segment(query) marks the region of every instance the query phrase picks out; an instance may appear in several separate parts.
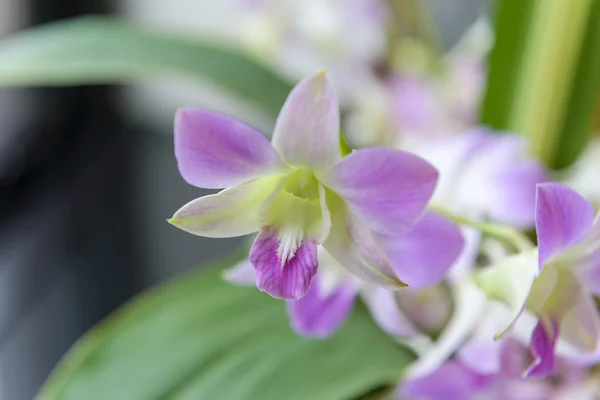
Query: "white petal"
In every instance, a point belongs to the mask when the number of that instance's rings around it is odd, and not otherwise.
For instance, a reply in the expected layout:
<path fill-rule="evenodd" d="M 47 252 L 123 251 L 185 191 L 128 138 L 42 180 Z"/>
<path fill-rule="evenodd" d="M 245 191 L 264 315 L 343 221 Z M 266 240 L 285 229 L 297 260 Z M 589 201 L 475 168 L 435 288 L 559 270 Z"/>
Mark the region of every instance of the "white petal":
<path fill-rule="evenodd" d="M 334 88 L 326 73 L 321 71 L 299 82 L 287 99 L 278 117 L 273 135 L 272 144 L 286 161 L 292 165 L 320 169 L 330 167 L 340 159 L 339 133 L 340 129 L 339 108 Z"/>
<path fill-rule="evenodd" d="M 194 200 L 183 206 L 168 222 L 183 230 L 196 235 L 215 238 L 219 238 L 241 236 L 258 231 L 261 226 L 261 210 L 264 202 L 276 188 L 278 179 L 270 177 L 255 180 L 226 189 L 216 194 L 202 197 Z"/>
<path fill-rule="evenodd" d="M 525 308 L 533 282 L 538 273 L 537 258 L 537 251 L 533 250 L 508 257 L 499 263 L 476 272 L 475 277 L 477 284 L 490 299 L 499 301 L 509 306 L 512 313 L 511 323 L 496 335 L 500 336 L 509 330 L 521 314 Z"/>
<path fill-rule="evenodd" d="M 410 378 L 415 378 L 425 376 L 431 373 L 446 361 L 461 345 L 472 332 L 474 328 L 480 319 L 487 303 L 485 295 L 475 284 L 471 279 L 465 279 L 464 281 L 456 285 L 453 289 L 455 300 L 455 309 L 453 315 L 447 325 L 429 351 L 421 356 L 419 360 L 408 369 L 406 376 Z"/>

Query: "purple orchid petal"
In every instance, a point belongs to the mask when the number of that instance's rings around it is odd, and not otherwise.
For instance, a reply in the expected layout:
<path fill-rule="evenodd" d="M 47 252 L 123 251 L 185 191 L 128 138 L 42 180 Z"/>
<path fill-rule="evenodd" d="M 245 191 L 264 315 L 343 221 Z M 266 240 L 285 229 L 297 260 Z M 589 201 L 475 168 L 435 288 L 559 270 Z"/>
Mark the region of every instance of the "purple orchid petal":
<path fill-rule="evenodd" d="M 418 153 L 434 164 L 440 170 L 440 180 L 434 199 L 447 206 L 476 218 L 490 218 L 504 223 L 515 224 L 521 227 L 531 227 L 534 221 L 535 195 L 535 185 L 546 180 L 545 172 L 539 163 L 526 156 L 526 141 L 517 135 L 498 135 L 484 128 L 476 127 L 458 136 L 428 144 L 419 149 Z"/>
<path fill-rule="evenodd" d="M 422 288 L 436 284 L 443 280 L 449 269 L 459 256 L 464 245 L 464 240 L 458 227 L 445 217 L 430 212 L 423 215 L 415 227 L 405 234 L 392 236 L 380 234 L 376 236 L 379 244 L 390 260 L 400 279 L 412 288 Z"/>
<path fill-rule="evenodd" d="M 469 131 L 457 136 L 442 138 L 430 141 L 424 141 L 419 144 L 417 148 L 417 153 L 435 166 L 440 172 L 440 176 L 436 192 L 436 197 L 449 198 L 454 198 L 461 193 L 457 193 L 457 187 L 460 183 L 460 178 L 465 171 L 464 168 L 471 162 L 475 160 L 479 149 L 485 140 L 485 136 L 479 132 L 473 131 Z"/>
<path fill-rule="evenodd" d="M 232 267 L 224 271 L 223 278 L 228 282 L 236 285 L 247 286 L 251 285 L 255 285 L 256 281 L 256 273 L 254 268 L 250 260 L 246 259 L 240 262 Z"/>
<path fill-rule="evenodd" d="M 261 226 L 261 211 L 266 200 L 276 188 L 277 180 L 269 178 L 261 178 L 243 184 L 225 189 L 216 194 L 206 196 L 193 200 L 178 210 L 168 222 L 183 230 L 196 235 L 207 237 L 219 238 L 241 236 L 258 231 Z"/>
<path fill-rule="evenodd" d="M 434 191 L 438 176 L 437 170 L 425 160 L 411 153 L 380 147 L 374 147 L 355 151 L 346 157 L 329 171 L 318 176 L 324 185 L 338 194 L 349 206 L 373 230 L 388 234 L 401 234 L 412 228 L 421 216 Z"/>
<path fill-rule="evenodd" d="M 549 376 L 554 373 L 556 368 L 555 355 L 555 349 L 558 336 L 558 325 L 555 321 L 551 321 L 548 325 L 539 320 L 532 334 L 530 348 L 534 360 L 528 369 L 524 372 L 523 376 L 530 378 L 544 378 Z"/>
<path fill-rule="evenodd" d="M 522 379 L 523 370 L 527 367 L 530 360 L 530 355 L 528 349 L 520 342 L 513 338 L 508 338 L 502 341 L 502 347 L 500 356 L 501 368 L 501 375 L 508 379 Z M 535 321 L 533 325 L 537 325 Z M 532 328 L 529 335 L 531 334 Z"/>
<path fill-rule="evenodd" d="M 497 169 L 506 166 L 506 156 L 511 154 L 512 149 L 518 149 L 517 144 L 521 142 L 515 139 L 505 140 L 503 136 L 495 135 L 480 127 L 476 127 L 460 135 L 424 142 L 418 148 L 417 153 L 433 164 L 440 172 L 440 181 L 436 192 L 436 196 L 453 199 L 461 203 L 467 201 L 478 206 L 486 206 L 481 203 L 479 197 L 490 193 L 477 193 L 480 185 L 489 186 L 489 178 Z"/>
<path fill-rule="evenodd" d="M 484 217 L 523 228 L 529 228 L 534 225 L 536 185 L 547 180 L 547 176 L 545 170 L 538 161 L 526 157 L 527 143 L 524 138 L 517 135 L 497 135 L 492 132 L 478 127 L 469 133 L 474 143 L 471 152 L 467 157 L 472 157 L 464 167 L 465 171 L 463 177 L 463 190 L 460 190 L 462 202 L 478 209 Z"/>
<path fill-rule="evenodd" d="M 263 134 L 247 125 L 223 114 L 208 110 L 187 108 L 178 111 L 175 121 L 175 153 L 181 175 L 189 184 L 203 188 L 223 188 L 236 185 L 258 177 L 280 173 L 285 168 L 278 154 Z"/>
<path fill-rule="evenodd" d="M 491 219 L 522 228 L 528 228 L 532 226 L 534 221 L 536 202 L 536 185 L 548 180 L 546 172 L 537 161 L 528 160 L 512 163 L 507 163 L 506 167 L 495 175 L 493 182 L 496 189 L 495 194 L 494 201 L 490 203 L 489 216 Z"/>
<path fill-rule="evenodd" d="M 399 392 L 402 397 L 409 399 L 448 400 L 470 400 L 476 397 L 477 392 L 483 389 L 492 382 L 489 378 L 473 371 L 454 361 L 448 361 L 442 365 L 429 375 L 416 379 L 408 380 L 401 384 Z"/>
<path fill-rule="evenodd" d="M 475 340 L 471 340 L 462 346 L 457 356 L 460 361 L 467 366 L 480 373 L 490 374 L 497 373 L 500 369 L 500 358 L 503 342 L 493 340 L 493 332 L 487 341 L 483 337 Z"/>
<path fill-rule="evenodd" d="M 594 211 L 592 205 L 577 193 L 568 187 L 554 183 L 547 183 L 538 185 L 536 203 L 536 229 L 538 238 L 539 258 L 539 270 L 551 259 L 580 241 L 590 232 L 594 218 Z"/>
<path fill-rule="evenodd" d="M 396 291 L 373 286 L 361 290 L 361 295 L 371 315 L 377 324 L 386 332 L 391 335 L 406 338 L 416 338 L 420 333 L 399 308 L 399 304 L 396 300 Z"/>
<path fill-rule="evenodd" d="M 302 166 L 314 169 L 322 169 L 332 166 L 341 158 L 339 146 L 339 133 L 340 129 L 339 108 L 333 85 L 326 73 L 322 71 L 301 81 L 292 91 L 286 101 L 277 120 L 272 141 L 273 145 L 287 162 L 295 166 Z"/>
<path fill-rule="evenodd" d="M 379 286 L 391 288 L 397 288 L 405 286 L 399 279 L 389 260 L 376 243 L 372 233 L 347 208 L 342 200 L 335 194 L 327 192 L 327 205 L 331 215 L 331 230 L 323 246 L 334 259 L 351 273 L 361 279 Z"/>
<path fill-rule="evenodd" d="M 340 327 L 352 310 L 356 295 L 356 290 L 355 285 L 348 283 L 343 283 L 336 288 L 330 293 L 324 293 L 319 282 L 319 276 L 318 273 L 305 296 L 298 300 L 287 302 L 286 305 L 291 325 L 295 332 L 301 335 L 319 338 L 325 338 L 331 335 Z"/>
<path fill-rule="evenodd" d="M 488 302 L 486 309 L 481 317 L 475 330 L 471 337 L 461 348 L 456 354 L 456 358 L 461 361 L 464 365 L 479 373 L 486 374 L 498 374 L 504 366 L 502 357 L 505 351 L 504 347 L 507 341 L 502 341 L 494 340 L 494 336 L 504 325 L 506 321 L 511 315 L 509 310 L 502 304 L 495 302 Z M 524 365 L 520 365 L 518 371 L 519 375 L 522 370 Z"/>
<path fill-rule="evenodd" d="M 256 271 L 256 280 L 258 289 L 267 293 L 273 297 L 288 300 L 297 300 L 303 297 L 307 292 L 318 267 L 317 246 L 315 240 L 304 240 L 290 259 L 283 266 L 278 253 L 279 243 L 277 232 L 273 230 L 263 230 L 258 235 L 251 248 L 249 258 Z"/>
<path fill-rule="evenodd" d="M 431 80 L 423 77 L 415 76 L 399 76 L 392 80 L 391 85 L 394 96 L 394 102 L 393 115 L 398 119 L 397 123 L 403 130 L 411 133 L 430 134 L 439 134 L 438 130 L 442 124 L 440 121 L 444 114 L 443 106 L 440 95 L 437 91 Z"/>

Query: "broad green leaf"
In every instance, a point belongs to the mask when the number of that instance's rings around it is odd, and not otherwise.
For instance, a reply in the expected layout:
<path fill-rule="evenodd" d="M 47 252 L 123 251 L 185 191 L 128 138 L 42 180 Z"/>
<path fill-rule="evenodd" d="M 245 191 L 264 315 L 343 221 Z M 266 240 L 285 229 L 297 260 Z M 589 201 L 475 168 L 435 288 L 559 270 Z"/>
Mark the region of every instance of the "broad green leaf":
<path fill-rule="evenodd" d="M 586 145 L 592 130 L 593 110 L 600 88 L 600 0 L 557 0 L 550 2 L 542 0 L 501 0 L 498 5 L 496 20 L 496 42 L 489 58 L 489 77 L 481 116 L 482 123 L 497 129 L 514 131 L 526 135 L 530 140 L 532 153 L 553 169 L 565 168 L 574 162 Z"/>
<path fill-rule="evenodd" d="M 272 298 L 253 287 L 236 287 L 223 282 L 219 268 L 195 273 L 142 295 L 85 335 L 58 366 L 38 396 L 38 400 L 101 400 L 200 399 L 328 400 L 356 398 L 380 386 L 397 382 L 405 366 L 413 360 L 413 354 L 395 343 L 374 325 L 363 306 L 359 306 L 341 330 L 328 340 L 305 339 L 297 336 L 290 330 L 283 302 Z"/>
<path fill-rule="evenodd" d="M 18 33 L 0 42 L 0 86 L 71 85 L 106 83 L 121 83 L 139 79 L 160 76 L 182 76 L 199 79 L 215 84 L 231 93 L 260 107 L 272 116 L 276 116 L 291 87 L 273 72 L 247 56 L 228 48 L 137 26 L 132 23 L 112 17 L 84 17 L 50 24 Z"/>

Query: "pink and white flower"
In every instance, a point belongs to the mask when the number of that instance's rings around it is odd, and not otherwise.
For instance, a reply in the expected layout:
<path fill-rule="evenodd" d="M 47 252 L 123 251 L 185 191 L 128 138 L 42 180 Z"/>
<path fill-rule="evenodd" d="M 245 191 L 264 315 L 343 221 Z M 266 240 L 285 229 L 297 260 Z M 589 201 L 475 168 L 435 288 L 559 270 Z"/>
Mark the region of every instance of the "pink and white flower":
<path fill-rule="evenodd" d="M 420 218 L 435 188 L 438 176 L 436 169 L 420 157 L 406 152 L 384 148 L 371 148 L 355 151 L 342 159 L 339 143 L 340 126 L 338 102 L 332 85 L 324 71 L 303 80 L 292 90 L 277 119 L 271 144 L 259 131 L 220 113 L 198 109 L 180 109 L 175 122 L 175 151 L 180 172 L 187 183 L 204 188 L 226 188 L 219 193 L 194 200 L 179 209 L 168 222 L 195 235 L 218 238 L 244 235 L 260 231 L 250 251 L 250 260 L 255 269 L 258 288 L 277 298 L 296 301 L 307 293 L 318 266 L 317 248 L 320 244 L 344 267 L 360 278 L 378 285 L 400 287 L 406 284 L 376 243 L 375 234 L 398 235 L 410 230 Z"/>
<path fill-rule="evenodd" d="M 559 374 L 560 379 L 555 382 L 548 380 L 524 380 L 521 376 L 521 370 L 530 362 L 530 357 L 525 348 L 517 342 L 512 340 L 507 340 L 499 350 L 498 360 L 499 364 L 497 371 L 485 373 L 456 359 L 450 360 L 445 363 L 428 375 L 413 379 L 406 379 L 397 387 L 396 398 L 401 399 L 456 400 L 486 399 L 519 400 L 534 400 L 589 399 L 596 398 L 599 392 L 592 379 L 587 376 L 585 369 L 561 360 Z"/>
<path fill-rule="evenodd" d="M 531 337 L 530 348 L 535 360 L 525 373 L 527 377 L 546 377 L 555 371 L 555 349 L 559 340 L 582 354 L 597 352 L 600 347 L 600 315 L 594 302 L 593 295 L 600 293 L 600 218 L 594 216 L 594 209 L 590 203 L 570 188 L 556 183 L 538 184 L 536 204 L 536 228 L 538 240 L 538 253 L 525 253 L 512 257 L 497 265 L 481 272 L 478 277 L 478 282 L 488 295 L 509 305 L 513 312 L 511 327 L 527 308 L 539 318 Z"/>

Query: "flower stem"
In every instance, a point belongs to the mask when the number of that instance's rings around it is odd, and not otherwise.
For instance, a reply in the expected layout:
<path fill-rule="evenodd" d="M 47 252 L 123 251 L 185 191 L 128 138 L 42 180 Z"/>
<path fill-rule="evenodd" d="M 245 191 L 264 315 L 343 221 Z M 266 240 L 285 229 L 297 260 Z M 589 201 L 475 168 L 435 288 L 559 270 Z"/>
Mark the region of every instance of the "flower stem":
<path fill-rule="evenodd" d="M 475 228 L 487 235 L 495 238 L 504 243 L 512 246 L 520 252 L 531 250 L 534 246 L 530 239 L 522 232 L 510 226 L 486 222 L 473 221 L 463 216 L 454 213 L 442 207 L 430 205 L 430 210 L 439 214 L 447 218 L 460 225 L 470 226 Z"/>

